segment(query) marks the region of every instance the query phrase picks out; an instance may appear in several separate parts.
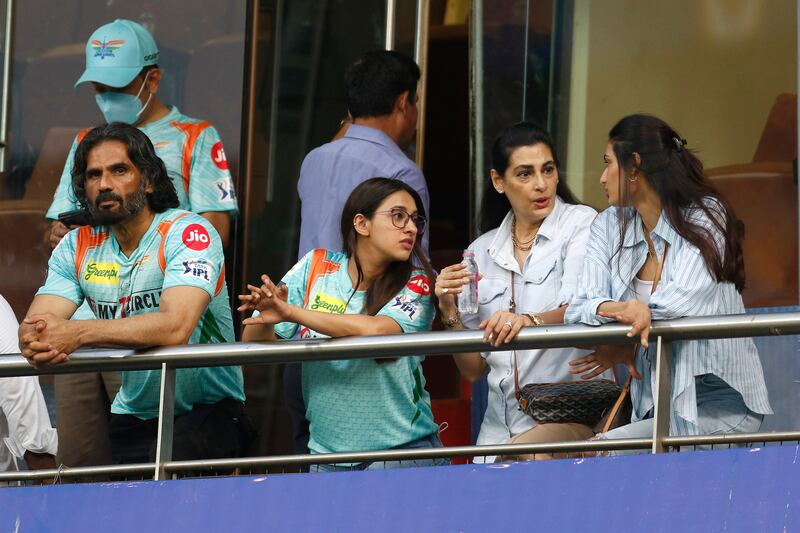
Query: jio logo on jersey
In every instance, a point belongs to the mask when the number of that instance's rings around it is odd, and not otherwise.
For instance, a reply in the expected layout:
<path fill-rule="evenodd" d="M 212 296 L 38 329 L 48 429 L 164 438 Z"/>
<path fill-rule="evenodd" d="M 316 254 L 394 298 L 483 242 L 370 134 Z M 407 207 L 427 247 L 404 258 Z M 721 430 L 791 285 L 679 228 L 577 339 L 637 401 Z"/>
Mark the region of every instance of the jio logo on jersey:
<path fill-rule="evenodd" d="M 182 234 L 182 240 L 185 246 L 193 250 L 198 251 L 205 250 L 210 245 L 210 237 L 206 229 L 201 224 L 191 224 L 185 228 Z"/>
<path fill-rule="evenodd" d="M 420 295 L 425 296 L 429 295 L 431 291 L 430 283 L 427 277 L 423 275 L 418 275 L 411 278 L 407 284 L 407 288 L 415 293 Z"/>
<path fill-rule="evenodd" d="M 213 146 L 211 150 L 211 156 L 212 160 L 217 167 L 223 170 L 228 169 L 227 159 L 221 141 L 217 141 Z"/>

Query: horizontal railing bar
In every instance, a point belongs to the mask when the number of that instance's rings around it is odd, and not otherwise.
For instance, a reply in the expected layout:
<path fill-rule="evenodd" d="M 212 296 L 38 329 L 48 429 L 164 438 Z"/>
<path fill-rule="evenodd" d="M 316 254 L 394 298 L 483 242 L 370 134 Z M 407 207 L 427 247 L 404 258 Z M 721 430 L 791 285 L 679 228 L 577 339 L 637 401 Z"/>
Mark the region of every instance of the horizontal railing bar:
<path fill-rule="evenodd" d="M 20 354 L 0 356 L 0 377 L 10 376 L 84 372 L 89 371 L 158 369 L 163 362 L 177 368 L 248 364 L 268 364 L 292 362 L 422 355 L 441 355 L 466 352 L 563 347 L 599 344 L 632 343 L 636 340 L 627 337 L 629 326 L 613 323 L 598 327 L 579 325 L 551 325 L 523 328 L 513 342 L 496 348 L 482 341 L 483 332 L 478 330 L 444 331 L 317 340 L 289 341 L 270 343 L 226 343 L 162 347 L 139 351 L 115 349 L 81 350 L 73 353 L 68 363 L 41 370 L 33 369 Z M 767 313 L 684 318 L 653 323 L 651 339 L 662 336 L 667 340 L 785 335 L 800 333 L 800 313 Z"/>
<path fill-rule="evenodd" d="M 648 449 L 651 445 L 651 439 L 619 439 L 615 440 L 600 440 L 519 444 L 467 446 L 413 449 L 396 449 L 379 451 L 297 455 L 270 456 L 247 458 L 166 462 L 163 467 L 170 472 L 191 470 L 264 466 L 273 466 L 356 463 L 471 456 L 496 456 L 541 453 L 562 453 L 586 451 L 600 451 L 616 449 Z"/>
<path fill-rule="evenodd" d="M 69 468 L 65 467 L 58 469 L 48 469 L 21 471 L 12 471 L 0 472 L 0 482 L 15 481 L 36 480 L 62 478 L 89 477 L 105 475 L 140 474 L 146 474 L 151 477 L 155 467 L 155 463 L 137 463 L 132 464 Z"/>
<path fill-rule="evenodd" d="M 679 436 L 665 437 L 663 441 L 665 445 L 670 446 L 712 445 L 719 444 L 727 444 L 761 442 L 800 441 L 800 431 L 787 431 L 785 432 L 770 432 L 745 434 L 741 433 L 717 435 L 707 435 Z"/>
<path fill-rule="evenodd" d="M 300 466 L 318 464 L 354 463 L 472 456 L 493 456 L 547 453 L 562 453 L 594 451 L 650 449 L 652 442 L 651 438 L 637 439 L 619 439 L 541 443 L 469 446 L 417 449 L 402 449 L 379 451 L 324 454 L 267 456 L 246 458 L 216 459 L 166 462 L 163 466 L 167 472 L 175 473 L 184 471 L 284 466 Z M 53 479 L 58 475 L 63 478 L 124 474 L 152 474 L 156 463 L 142 463 L 138 464 L 54 469 L 0 473 L 0 482 Z M 664 444 L 673 447 L 679 446 L 800 441 L 800 431 L 786 431 L 743 434 L 685 436 L 664 438 Z"/>

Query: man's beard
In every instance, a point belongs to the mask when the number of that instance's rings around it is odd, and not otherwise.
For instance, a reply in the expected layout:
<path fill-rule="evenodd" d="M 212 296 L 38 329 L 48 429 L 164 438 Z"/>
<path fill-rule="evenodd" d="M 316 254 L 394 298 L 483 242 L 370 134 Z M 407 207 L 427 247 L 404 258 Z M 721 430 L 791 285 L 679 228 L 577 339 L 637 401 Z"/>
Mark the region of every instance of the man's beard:
<path fill-rule="evenodd" d="M 89 204 L 89 210 L 91 214 L 95 225 L 114 225 L 124 221 L 140 213 L 144 208 L 147 203 L 147 195 L 144 180 L 137 191 L 126 195 L 124 199 L 120 196 L 110 191 L 106 191 L 99 193 L 93 204 Z M 113 210 L 99 209 L 100 203 L 109 200 L 114 200 L 120 203 L 120 208 Z"/>

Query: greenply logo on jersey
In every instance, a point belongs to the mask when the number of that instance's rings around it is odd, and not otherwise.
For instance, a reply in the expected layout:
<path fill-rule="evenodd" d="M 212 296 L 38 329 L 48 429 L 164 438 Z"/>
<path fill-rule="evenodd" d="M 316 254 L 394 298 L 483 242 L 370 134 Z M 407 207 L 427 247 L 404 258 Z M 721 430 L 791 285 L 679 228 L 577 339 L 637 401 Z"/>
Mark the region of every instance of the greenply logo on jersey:
<path fill-rule="evenodd" d="M 346 303 L 342 300 L 328 296 L 328 295 L 317 293 L 312 304 L 309 308 L 311 310 L 335 314 L 344 314 L 346 310 Z"/>
<path fill-rule="evenodd" d="M 104 40 L 102 41 L 95 39 L 92 42 L 92 46 L 95 52 L 94 57 L 98 57 L 103 60 L 106 57 L 115 57 L 114 51 L 121 47 L 125 42 L 124 40 Z"/>
<path fill-rule="evenodd" d="M 105 263 L 89 262 L 84 273 L 84 280 L 93 283 L 114 285 L 118 284 L 118 280 L 120 265 L 115 263 Z"/>

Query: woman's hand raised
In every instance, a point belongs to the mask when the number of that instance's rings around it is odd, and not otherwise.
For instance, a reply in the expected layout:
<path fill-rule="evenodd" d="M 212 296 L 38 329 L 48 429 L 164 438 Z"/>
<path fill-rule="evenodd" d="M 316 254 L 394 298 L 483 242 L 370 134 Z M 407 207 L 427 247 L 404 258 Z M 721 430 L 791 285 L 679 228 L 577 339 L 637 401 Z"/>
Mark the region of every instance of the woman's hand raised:
<path fill-rule="evenodd" d="M 462 286 L 470 284 L 470 275 L 465 264 L 461 263 L 449 266 L 441 270 L 436 279 L 435 288 L 435 294 L 438 300 L 439 309 L 442 315 L 452 315 L 457 306 L 457 295 L 463 291 Z"/>
<path fill-rule="evenodd" d="M 274 324 L 285 321 L 290 321 L 291 306 L 287 303 L 288 291 L 286 285 L 282 284 L 275 286 L 267 275 L 261 275 L 262 285 L 258 287 L 248 284 L 247 288 L 251 292 L 238 297 L 243 304 L 237 309 L 241 312 L 258 310 L 259 316 L 255 317 L 248 317 L 243 320 L 243 325 Z"/>

